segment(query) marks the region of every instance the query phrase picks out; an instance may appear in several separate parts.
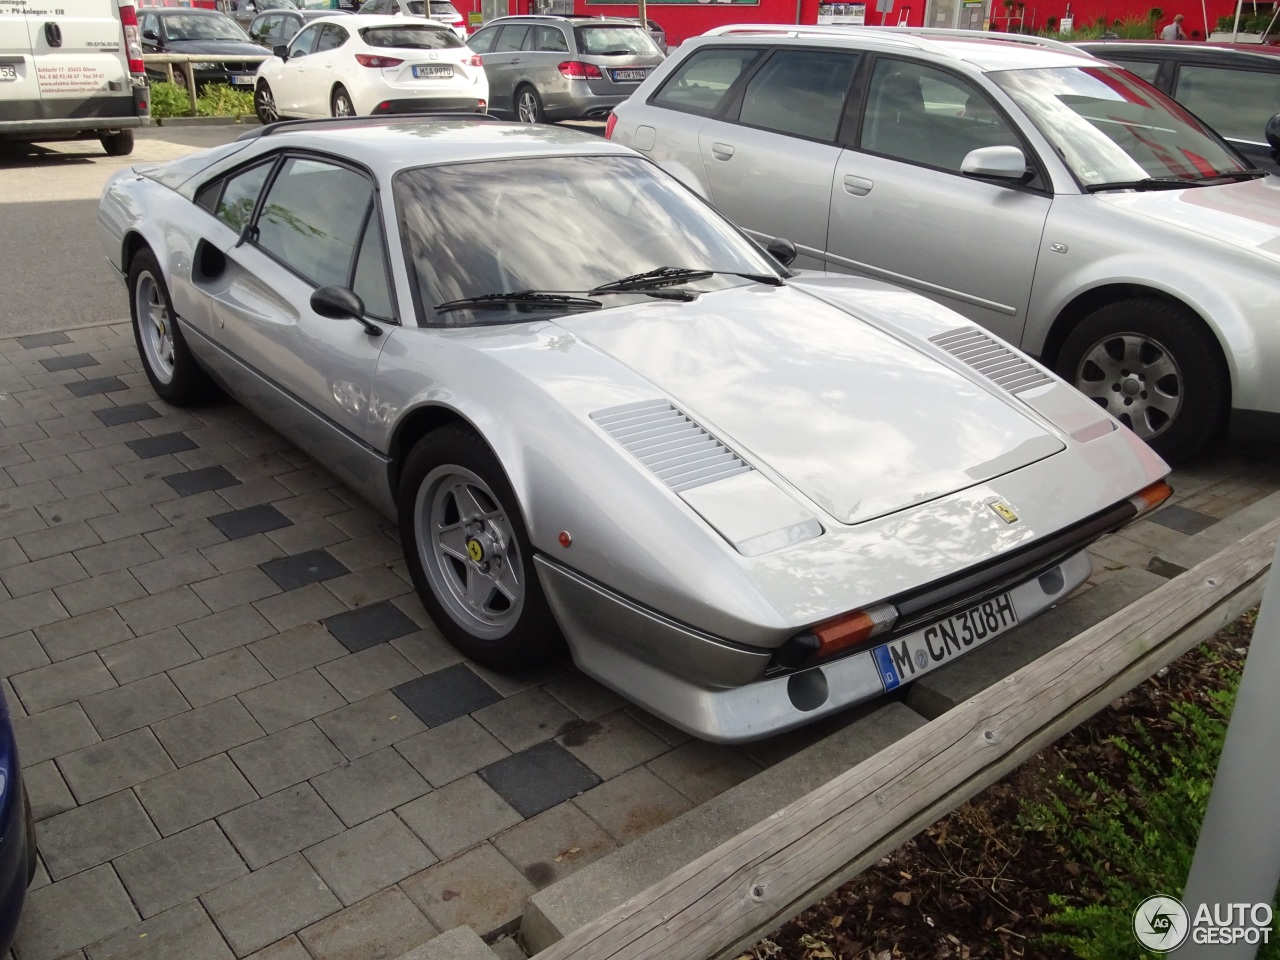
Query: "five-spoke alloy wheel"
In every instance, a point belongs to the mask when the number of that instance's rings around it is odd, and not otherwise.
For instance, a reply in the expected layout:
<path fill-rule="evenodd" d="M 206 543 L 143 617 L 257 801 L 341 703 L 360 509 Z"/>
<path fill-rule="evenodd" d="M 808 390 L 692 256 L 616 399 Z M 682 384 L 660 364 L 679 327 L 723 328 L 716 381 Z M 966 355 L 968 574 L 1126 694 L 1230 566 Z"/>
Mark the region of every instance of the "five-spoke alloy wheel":
<path fill-rule="evenodd" d="M 216 389 L 208 375 L 198 364 L 188 349 L 175 315 L 171 298 L 158 262 L 150 248 L 143 248 L 134 255 L 128 274 L 131 314 L 136 343 L 146 374 L 157 394 L 166 401 L 179 406 L 195 404 L 208 398 Z"/>

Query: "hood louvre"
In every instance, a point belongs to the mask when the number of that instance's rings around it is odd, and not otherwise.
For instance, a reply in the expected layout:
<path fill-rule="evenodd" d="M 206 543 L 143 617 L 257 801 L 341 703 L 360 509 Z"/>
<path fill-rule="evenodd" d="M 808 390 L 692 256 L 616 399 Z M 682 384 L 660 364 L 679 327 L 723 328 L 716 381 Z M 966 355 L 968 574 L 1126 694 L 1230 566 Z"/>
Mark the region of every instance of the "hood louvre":
<path fill-rule="evenodd" d="M 653 400 L 623 405 L 593 412 L 590 417 L 672 490 L 680 492 L 754 470 L 732 451 L 667 401 Z"/>
<path fill-rule="evenodd" d="M 1039 386 L 1052 383 L 1052 379 L 1033 365 L 990 336 L 975 328 L 962 328 L 931 336 L 929 340 L 1007 391 L 1014 394 Z"/>

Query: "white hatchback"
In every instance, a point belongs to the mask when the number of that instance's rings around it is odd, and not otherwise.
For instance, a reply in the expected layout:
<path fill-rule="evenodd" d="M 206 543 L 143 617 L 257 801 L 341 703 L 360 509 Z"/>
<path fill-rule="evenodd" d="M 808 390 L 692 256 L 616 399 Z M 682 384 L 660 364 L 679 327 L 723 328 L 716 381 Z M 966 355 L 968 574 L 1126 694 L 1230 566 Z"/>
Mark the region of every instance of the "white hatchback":
<path fill-rule="evenodd" d="M 318 19 L 300 31 L 288 45 L 274 47 L 275 59 L 264 61 L 258 69 L 255 93 L 255 110 L 263 124 L 289 118 L 435 112 L 487 112 L 488 84 L 481 61 L 448 26 L 429 20 L 408 22 L 402 17 L 354 15 Z"/>

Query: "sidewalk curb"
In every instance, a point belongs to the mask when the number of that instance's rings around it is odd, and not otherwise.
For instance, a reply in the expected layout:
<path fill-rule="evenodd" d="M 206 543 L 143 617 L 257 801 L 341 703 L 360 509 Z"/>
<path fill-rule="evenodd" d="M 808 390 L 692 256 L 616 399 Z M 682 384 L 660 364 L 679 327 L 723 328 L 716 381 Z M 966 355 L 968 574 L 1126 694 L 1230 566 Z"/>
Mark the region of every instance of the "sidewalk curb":
<path fill-rule="evenodd" d="M 257 118 L 243 117 L 218 117 L 179 117 L 153 118 L 153 124 L 158 127 L 175 126 L 209 126 L 232 125 L 247 125 Z"/>

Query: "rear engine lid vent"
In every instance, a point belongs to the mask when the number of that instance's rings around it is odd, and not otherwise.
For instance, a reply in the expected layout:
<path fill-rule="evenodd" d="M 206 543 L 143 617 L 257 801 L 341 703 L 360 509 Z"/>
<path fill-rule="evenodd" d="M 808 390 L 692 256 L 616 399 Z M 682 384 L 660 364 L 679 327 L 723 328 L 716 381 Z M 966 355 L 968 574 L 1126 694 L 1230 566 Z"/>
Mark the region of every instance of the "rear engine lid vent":
<path fill-rule="evenodd" d="M 966 327 L 938 334 L 928 339 L 1002 388 L 1014 394 L 1055 382 L 1050 377 L 1000 342 L 978 329 Z"/>

